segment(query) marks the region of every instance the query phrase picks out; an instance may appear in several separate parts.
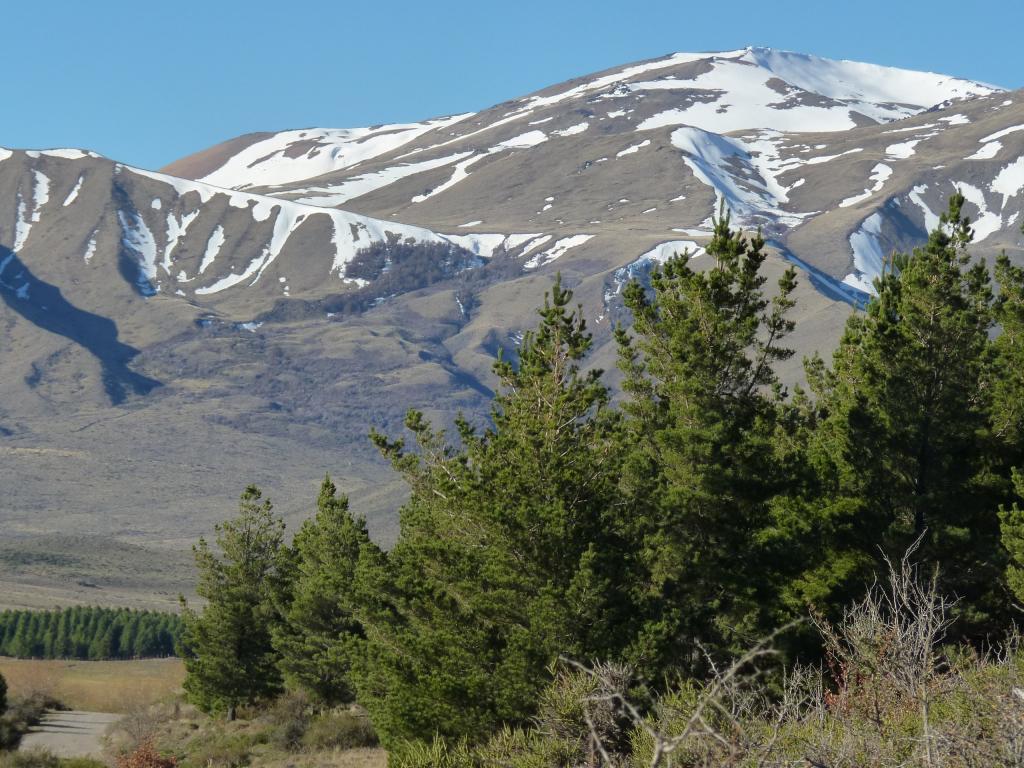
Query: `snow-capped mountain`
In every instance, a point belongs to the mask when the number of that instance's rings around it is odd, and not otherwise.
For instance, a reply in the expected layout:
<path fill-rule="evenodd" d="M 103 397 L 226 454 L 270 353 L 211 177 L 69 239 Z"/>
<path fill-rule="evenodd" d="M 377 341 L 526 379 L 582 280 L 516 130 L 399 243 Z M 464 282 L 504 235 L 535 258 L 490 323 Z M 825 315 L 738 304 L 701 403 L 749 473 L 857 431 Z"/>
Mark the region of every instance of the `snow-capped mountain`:
<path fill-rule="evenodd" d="M 379 217 L 485 236 L 485 244 L 522 231 L 581 245 L 576 254 L 600 251 L 603 240 L 616 240 L 624 226 L 636 232 L 638 255 L 660 233 L 666 243 L 679 231 L 699 242 L 707 235 L 710 216 L 724 203 L 742 224 L 762 227 L 792 256 L 820 271 L 814 278 L 852 299 L 869 288 L 883 250 L 918 238 L 955 184 L 966 191 L 980 221 L 979 238 L 1002 242 L 1014 232 L 1014 199 L 1020 191 L 1013 162 L 1024 135 L 987 157 L 973 149 L 991 135 L 1011 137 L 1022 107 L 995 87 L 946 76 L 757 48 L 714 54 L 677 54 L 583 78 L 480 112 L 412 124 L 348 130 L 303 130 L 241 137 L 170 165 L 166 171 L 310 205 L 353 209 Z M 948 171 L 923 177 L 922 159 L 940 157 L 927 171 Z M 910 206 L 905 216 L 890 215 L 896 201 Z M 827 241 L 803 233 L 827 232 Z M 900 121 L 894 132 L 880 127 Z M 836 239 L 835 226 L 849 230 Z M 944 151 L 962 145 L 970 152 Z M 910 120 L 927 111 L 928 119 Z"/>
<path fill-rule="evenodd" d="M 698 254 L 710 233 L 710 218 L 723 204 L 744 227 L 761 227 L 772 245 L 771 272 L 796 261 L 802 271 L 794 346 L 826 351 L 892 250 L 922 242 L 954 188 L 966 194 L 982 256 L 1006 249 L 1019 258 L 1024 191 L 1024 94 L 951 77 L 756 48 L 722 53 L 676 54 L 587 76 L 482 111 L 414 123 L 350 129 L 313 128 L 242 136 L 150 172 L 81 150 L 0 151 L 0 290 L 4 371 L 0 379 L 0 467 L 10 479 L 5 522 L 13 533 L 32 533 L 70 513 L 83 531 L 174 544 L 189 540 L 232 509 L 235 493 L 252 480 L 267 486 L 287 514 L 306 515 L 302 502 L 326 469 L 363 504 L 372 524 L 386 535 L 397 486 L 363 439 L 371 425 L 394 433 L 407 406 L 426 407 L 437 420 L 486 411 L 495 350 L 513 348 L 557 269 L 583 303 L 595 334 L 594 364 L 614 369 L 611 322 L 623 318 L 618 296 L 625 279 L 685 248 Z M 799 377 L 799 354 L 785 375 Z"/>

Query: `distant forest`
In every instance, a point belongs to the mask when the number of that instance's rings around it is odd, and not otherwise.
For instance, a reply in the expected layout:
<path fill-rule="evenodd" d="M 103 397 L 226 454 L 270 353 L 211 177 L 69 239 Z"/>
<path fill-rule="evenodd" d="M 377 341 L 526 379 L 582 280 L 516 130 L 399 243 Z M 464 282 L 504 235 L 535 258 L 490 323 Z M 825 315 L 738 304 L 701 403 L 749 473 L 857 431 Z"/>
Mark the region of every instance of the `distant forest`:
<path fill-rule="evenodd" d="M 49 611 L 9 610 L 0 612 L 0 655 L 20 658 L 97 660 L 147 658 L 173 656 L 182 630 L 181 618 L 174 614 L 118 608 L 75 607 Z"/>

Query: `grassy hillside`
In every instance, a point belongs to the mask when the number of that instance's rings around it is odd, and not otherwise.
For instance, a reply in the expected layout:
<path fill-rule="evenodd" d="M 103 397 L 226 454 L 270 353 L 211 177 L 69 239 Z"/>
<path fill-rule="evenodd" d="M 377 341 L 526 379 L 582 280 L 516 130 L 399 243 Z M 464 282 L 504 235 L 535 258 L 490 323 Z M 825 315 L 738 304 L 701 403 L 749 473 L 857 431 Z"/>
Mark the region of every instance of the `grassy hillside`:
<path fill-rule="evenodd" d="M 184 668 L 179 659 L 86 662 L 79 661 L 22 660 L 0 657 L 0 674 L 7 680 L 10 699 L 24 698 L 34 693 L 47 694 L 71 709 L 129 714 L 168 698 L 180 689 L 184 676 Z"/>

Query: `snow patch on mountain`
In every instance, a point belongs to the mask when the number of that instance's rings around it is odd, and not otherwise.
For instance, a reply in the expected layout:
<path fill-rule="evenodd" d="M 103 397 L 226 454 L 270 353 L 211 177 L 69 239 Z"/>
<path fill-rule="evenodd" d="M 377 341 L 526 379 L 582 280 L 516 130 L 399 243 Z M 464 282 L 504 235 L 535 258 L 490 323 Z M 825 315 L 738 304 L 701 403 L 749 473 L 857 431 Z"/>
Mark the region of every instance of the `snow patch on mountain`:
<path fill-rule="evenodd" d="M 1004 210 L 1010 198 L 1014 197 L 1024 189 L 1024 156 L 1021 156 L 1001 170 L 992 181 L 991 188 L 992 192 L 1003 195 L 1002 207 Z"/>
<path fill-rule="evenodd" d="M 777 176 L 784 169 L 780 163 L 776 145 L 772 141 L 770 135 L 764 135 L 758 140 L 749 144 L 737 138 L 723 136 L 693 127 L 675 129 L 671 135 L 672 145 L 684 151 L 684 161 L 698 180 L 714 189 L 716 195 L 715 212 L 724 204 L 737 218 L 738 223 L 753 223 L 759 218 L 767 218 L 792 225 L 802 220 L 804 215 L 783 210 L 781 204 L 788 201 L 788 189 L 778 182 Z"/>
<path fill-rule="evenodd" d="M 884 186 L 886 181 L 892 176 L 893 169 L 889 166 L 879 162 L 873 169 L 869 180 L 873 182 L 873 185 L 862 193 L 845 199 L 839 203 L 839 208 L 849 207 L 869 198 L 881 190 Z"/>
<path fill-rule="evenodd" d="M 199 275 L 203 274 L 214 262 L 226 240 L 225 232 L 222 225 L 218 225 L 211 234 L 208 240 L 199 268 Z"/>
<path fill-rule="evenodd" d="M 17 210 L 15 228 L 15 240 L 13 246 L 15 252 L 20 251 L 28 241 L 33 225 L 40 221 L 43 206 L 49 201 L 50 179 L 40 171 L 34 170 L 32 174 L 32 204 L 30 209 L 21 194 L 17 194 Z"/>
<path fill-rule="evenodd" d="M 200 179 L 215 186 L 238 189 L 256 186 L 277 186 L 309 179 L 358 164 L 397 150 L 431 131 L 440 131 L 472 117 L 473 112 L 416 123 L 386 125 L 369 128 L 292 130 L 274 134 L 266 139 L 255 142 L 231 157 L 219 168 Z"/>
<path fill-rule="evenodd" d="M 386 187 L 404 178 L 451 164 L 470 156 L 472 152 L 463 152 L 417 163 L 408 163 L 390 167 L 368 174 L 354 177 L 333 185 L 295 190 L 297 195 L 303 195 L 296 201 L 303 204 L 321 206 L 337 206 L 381 188 Z"/>
<path fill-rule="evenodd" d="M 135 211 L 128 211 L 118 210 L 118 217 L 122 231 L 121 242 L 125 249 L 134 255 L 139 268 L 139 274 L 136 284 L 140 292 L 146 296 L 151 296 L 156 294 L 160 287 L 156 284 L 157 272 L 157 246 L 153 234 L 140 214 Z"/>
<path fill-rule="evenodd" d="M 915 186 L 908 196 L 911 202 L 921 209 L 924 220 L 924 227 L 927 232 L 931 232 L 939 226 L 940 222 L 940 217 L 932 211 L 930 207 L 924 200 L 922 196 L 929 188 L 927 184 Z"/>
<path fill-rule="evenodd" d="M 994 159 L 1001 150 L 1003 145 L 1000 141 L 991 141 L 986 143 L 975 153 L 965 158 L 967 160 L 985 160 Z"/>
<path fill-rule="evenodd" d="M 75 185 L 66 197 L 62 204 L 62 207 L 69 207 L 77 198 L 84 182 L 84 174 L 78 176 L 78 178 Z"/>
<path fill-rule="evenodd" d="M 637 152 L 641 149 L 652 144 L 648 138 L 638 143 L 633 144 L 626 148 L 616 153 L 616 158 L 620 158 Z"/>
<path fill-rule="evenodd" d="M 978 215 L 974 217 L 971 224 L 975 234 L 974 243 L 980 243 L 1002 228 L 1003 224 L 1001 215 L 988 209 L 988 205 L 983 191 L 975 186 L 962 182 L 952 182 L 954 187 L 960 190 L 968 202 L 973 204 L 978 210 Z"/>
<path fill-rule="evenodd" d="M 592 239 L 594 235 L 581 234 L 562 238 L 556 241 L 551 248 L 545 251 L 538 252 L 524 264 L 523 269 L 528 271 L 540 268 L 558 259 L 569 250 L 582 245 Z"/>
<path fill-rule="evenodd" d="M 883 220 L 880 211 L 869 216 L 854 233 L 850 235 L 849 241 L 853 251 L 855 271 L 844 278 L 843 283 L 870 295 L 877 294 L 872 281 L 882 274 L 886 258 L 881 242 L 881 228 Z"/>

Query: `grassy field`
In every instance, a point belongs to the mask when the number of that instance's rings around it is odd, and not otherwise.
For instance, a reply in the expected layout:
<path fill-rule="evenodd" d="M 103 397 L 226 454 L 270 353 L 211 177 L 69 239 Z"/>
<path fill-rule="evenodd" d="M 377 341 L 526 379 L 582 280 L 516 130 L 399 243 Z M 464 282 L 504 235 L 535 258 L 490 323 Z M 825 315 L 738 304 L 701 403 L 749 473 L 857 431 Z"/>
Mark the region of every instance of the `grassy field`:
<path fill-rule="evenodd" d="M 98 712 L 129 713 L 138 711 L 179 691 L 184 677 L 184 669 L 180 659 L 155 659 L 131 661 L 75 661 L 23 660 L 0 657 L 0 672 L 8 682 L 9 696 L 15 697 L 36 692 L 48 693 L 70 708 Z"/>

